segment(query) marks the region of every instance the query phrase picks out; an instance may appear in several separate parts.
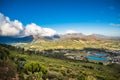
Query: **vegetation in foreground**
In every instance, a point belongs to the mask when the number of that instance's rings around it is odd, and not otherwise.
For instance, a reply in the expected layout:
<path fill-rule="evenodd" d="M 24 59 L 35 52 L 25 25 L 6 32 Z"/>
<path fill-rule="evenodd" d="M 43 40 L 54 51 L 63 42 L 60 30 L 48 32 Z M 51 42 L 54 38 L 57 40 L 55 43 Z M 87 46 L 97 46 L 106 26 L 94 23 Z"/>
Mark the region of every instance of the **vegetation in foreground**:
<path fill-rule="evenodd" d="M 74 61 L 75 60 L 61 59 L 59 57 L 59 59 L 51 57 L 47 57 L 43 55 L 41 55 L 29 54 L 29 55 L 25 53 L 23 55 L 22 51 L 18 50 L 15 47 L 6 45 L 0 45 L 0 72 L 0 79 L 3 80 L 119 80 L 120 78 L 120 65 L 114 64 L 104 65 L 97 63 L 99 64 L 96 64 L 88 62 Z"/>

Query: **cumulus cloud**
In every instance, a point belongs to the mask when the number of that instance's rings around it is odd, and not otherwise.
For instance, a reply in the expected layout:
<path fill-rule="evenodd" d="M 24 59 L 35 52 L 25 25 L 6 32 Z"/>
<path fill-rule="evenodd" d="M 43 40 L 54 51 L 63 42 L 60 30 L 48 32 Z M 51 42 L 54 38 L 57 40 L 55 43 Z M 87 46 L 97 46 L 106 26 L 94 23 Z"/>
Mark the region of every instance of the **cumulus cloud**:
<path fill-rule="evenodd" d="M 115 27 L 120 27 L 120 24 L 111 23 L 108 25 Z"/>
<path fill-rule="evenodd" d="M 26 36 L 30 35 L 41 36 L 52 36 L 56 34 L 57 34 L 55 30 L 48 28 L 43 28 L 39 26 L 34 23 L 30 24 L 28 24 L 25 29 L 25 34 Z"/>
<path fill-rule="evenodd" d="M 41 35 L 44 36 L 51 36 L 56 34 L 58 33 L 54 30 L 49 28 L 43 28 L 44 32 L 45 33 Z"/>
<path fill-rule="evenodd" d="M 43 36 L 52 36 L 56 34 L 57 34 L 55 30 L 48 28 L 42 28 L 42 27 L 37 25 L 34 23 L 29 24 L 24 27 L 23 28 L 23 24 L 19 21 L 18 20 L 10 21 L 9 17 L 4 16 L 1 12 L 0 15 L 0 35 L 7 36 L 27 36 L 31 35 L 40 36 L 38 37 Z"/>
<path fill-rule="evenodd" d="M 4 16 L 4 15 L 0 13 L 0 35 L 7 36 L 15 36 L 20 34 L 21 32 L 22 30 L 23 32 L 23 28 L 22 23 L 17 20 L 12 21 L 11 22 L 9 18 Z"/>
<path fill-rule="evenodd" d="M 4 23 L 9 23 L 10 21 L 11 20 L 7 17 L 5 17 L 1 12 L 0 15 L 0 25 Z"/>
<path fill-rule="evenodd" d="M 67 30 L 66 32 L 67 34 L 78 33 L 77 31 L 73 30 Z"/>
<path fill-rule="evenodd" d="M 30 24 L 29 24 L 25 27 L 25 31 L 24 31 L 26 36 L 31 35 L 41 36 L 43 33 L 43 29 L 39 26 L 34 23 Z"/>

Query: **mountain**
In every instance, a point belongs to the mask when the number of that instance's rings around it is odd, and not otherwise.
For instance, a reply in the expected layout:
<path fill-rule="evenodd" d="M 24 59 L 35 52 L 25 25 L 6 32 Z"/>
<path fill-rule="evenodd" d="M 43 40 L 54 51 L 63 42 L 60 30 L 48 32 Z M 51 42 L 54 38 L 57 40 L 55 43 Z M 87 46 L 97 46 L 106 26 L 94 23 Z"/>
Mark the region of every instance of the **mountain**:
<path fill-rule="evenodd" d="M 25 43 L 32 42 L 34 38 L 33 38 L 32 34 L 31 36 L 22 37 L 18 37 L 6 36 L 0 36 L 0 43 L 4 43 L 8 44 L 15 43 Z"/>
<path fill-rule="evenodd" d="M 44 36 L 44 39 L 47 40 L 54 40 L 62 38 L 58 35 L 54 35 L 52 36 Z"/>
<path fill-rule="evenodd" d="M 71 38 L 82 38 L 86 36 L 87 35 L 85 35 L 81 33 L 70 33 L 62 35 L 61 36 L 62 39 Z"/>
<path fill-rule="evenodd" d="M 114 37 L 112 36 L 108 36 L 99 34 L 95 34 L 87 35 L 80 33 L 70 33 L 72 34 L 67 34 L 61 35 L 61 39 L 68 39 L 77 40 L 81 39 L 86 40 L 100 40 L 113 39 L 120 39 L 120 37 L 118 36 Z"/>
<path fill-rule="evenodd" d="M 120 39 L 120 36 L 109 36 L 98 34 L 91 34 L 97 37 L 108 39 Z"/>
<path fill-rule="evenodd" d="M 64 40 L 68 39 L 75 40 L 81 40 L 79 39 L 84 40 L 95 40 L 93 41 L 97 40 L 101 40 L 114 39 L 119 39 L 120 41 L 120 37 L 116 37 L 101 35 L 99 34 L 85 35 L 81 33 L 70 33 L 72 34 L 68 33 L 70 34 L 58 35 L 58 34 L 51 36 L 39 36 L 41 37 L 30 35 L 32 36 L 21 37 L 17 37 L 13 36 L 15 37 L 11 36 L 0 36 L 0 43 L 4 43 L 8 44 L 15 43 L 25 43 L 32 42 L 34 39 L 34 41 L 38 40 L 42 40 L 40 39 L 45 40 L 56 40 L 60 39 Z"/>
<path fill-rule="evenodd" d="M 60 35 L 56 34 L 57 35 L 49 36 L 33 36 L 35 40 L 39 39 L 52 40 L 60 39 L 62 37 Z"/>
<path fill-rule="evenodd" d="M 82 39 L 83 40 L 101 40 L 103 38 L 93 35 L 87 35 L 80 33 L 74 33 L 70 34 L 65 34 L 61 36 L 62 38 L 60 39 L 65 39 L 78 40 Z"/>
<path fill-rule="evenodd" d="M 17 37 L 13 36 L 15 37 L 11 36 L 0 36 L 0 43 L 10 44 L 13 43 L 24 43 L 33 42 L 31 41 L 41 39 L 48 40 L 53 40 L 60 39 L 60 36 L 59 35 L 47 36 L 39 36 L 41 37 L 30 35 L 32 36 L 21 37 Z"/>

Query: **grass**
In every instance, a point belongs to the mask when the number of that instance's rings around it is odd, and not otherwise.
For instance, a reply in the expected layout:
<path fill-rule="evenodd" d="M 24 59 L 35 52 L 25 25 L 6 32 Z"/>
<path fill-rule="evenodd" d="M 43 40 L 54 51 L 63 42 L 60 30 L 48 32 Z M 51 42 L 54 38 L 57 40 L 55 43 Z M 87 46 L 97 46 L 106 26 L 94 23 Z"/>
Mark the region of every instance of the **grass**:
<path fill-rule="evenodd" d="M 90 63 L 88 62 L 89 63 L 79 61 L 69 60 L 64 60 L 53 58 L 41 56 L 39 55 L 40 56 L 33 54 L 29 55 L 23 54 L 12 53 L 15 55 L 20 56 L 25 56 L 28 63 L 28 61 L 33 61 L 40 62 L 40 63 L 48 68 L 49 75 L 53 75 L 55 79 L 56 77 L 58 80 L 58 76 L 61 76 L 62 80 L 64 80 L 65 78 L 65 80 L 69 78 L 70 80 L 70 78 L 76 80 L 82 80 L 78 78 L 82 77 L 87 79 L 85 80 L 92 80 L 94 78 L 95 80 L 98 79 L 112 80 L 116 80 L 120 79 L 119 75 L 120 76 L 118 69 L 117 71 L 116 68 L 112 67 L 99 64 Z M 90 77 L 89 78 L 89 79 L 86 78 Z"/>
<path fill-rule="evenodd" d="M 10 50 L 11 54 L 14 56 L 21 56 L 26 58 L 27 62 L 32 61 L 36 62 L 40 62 L 43 65 L 48 69 L 48 73 L 47 78 L 53 80 L 120 80 L 120 65 L 114 64 L 108 65 L 104 65 L 97 63 L 97 64 L 89 62 L 84 62 L 80 61 L 70 60 L 59 58 L 54 58 L 49 56 L 47 57 L 39 55 L 31 54 L 32 55 L 24 54 L 19 54 L 19 52 L 14 51 Z M 57 49 L 61 49 L 59 48 L 66 49 L 82 49 L 86 47 L 95 48 L 103 48 L 111 50 L 116 50 L 120 49 L 120 40 L 107 40 L 95 41 L 91 41 L 85 40 L 87 41 L 81 40 L 54 40 L 52 41 L 38 40 L 34 42 L 30 44 L 31 43 L 25 44 L 15 44 L 16 46 L 20 46 L 25 48 L 26 49 L 33 49 L 42 50 L 46 50 L 53 49 L 51 50 Z"/>

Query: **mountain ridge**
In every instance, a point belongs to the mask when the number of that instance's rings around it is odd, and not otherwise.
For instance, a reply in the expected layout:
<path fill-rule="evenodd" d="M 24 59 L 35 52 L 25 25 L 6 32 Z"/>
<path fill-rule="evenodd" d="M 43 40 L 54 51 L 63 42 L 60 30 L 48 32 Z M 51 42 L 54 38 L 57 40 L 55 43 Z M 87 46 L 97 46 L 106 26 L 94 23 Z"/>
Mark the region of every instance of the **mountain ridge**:
<path fill-rule="evenodd" d="M 32 42 L 34 38 L 33 37 L 31 34 L 30 36 L 20 37 L 7 36 L 0 36 L 0 43 L 4 43 L 2 44 L 6 43 L 5 44 L 18 43 L 25 43 Z"/>
<path fill-rule="evenodd" d="M 28 43 L 33 41 L 34 40 L 40 40 L 38 39 L 49 40 L 47 41 L 52 40 L 60 40 L 58 39 L 64 40 L 68 39 L 75 40 L 81 40 L 79 39 L 88 40 L 95 40 L 93 41 L 98 40 L 110 40 L 111 39 L 116 40 L 120 40 L 120 37 L 118 36 L 114 37 L 112 36 L 108 36 L 97 34 L 86 35 L 82 33 L 69 33 L 61 35 L 57 34 L 52 36 L 37 36 L 33 35 L 21 37 L 11 36 L 0 36 L 0 43 L 4 43 L 8 44 L 15 43 Z"/>

